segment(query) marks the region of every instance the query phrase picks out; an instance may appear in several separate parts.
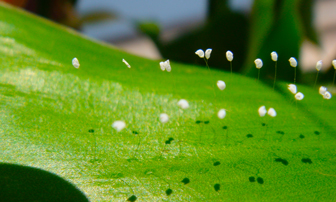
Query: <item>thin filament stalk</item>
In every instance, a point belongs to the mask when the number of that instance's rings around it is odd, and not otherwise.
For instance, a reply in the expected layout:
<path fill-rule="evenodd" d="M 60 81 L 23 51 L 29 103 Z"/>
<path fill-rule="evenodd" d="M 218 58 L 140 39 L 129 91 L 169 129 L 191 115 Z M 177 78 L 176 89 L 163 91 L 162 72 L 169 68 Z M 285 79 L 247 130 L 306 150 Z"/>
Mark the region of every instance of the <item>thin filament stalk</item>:
<path fill-rule="evenodd" d="M 204 60 L 209 71 L 211 72 L 211 71 L 208 64 L 207 60 L 204 58 Z"/>
<path fill-rule="evenodd" d="M 210 68 L 206 59 L 204 57 L 204 60 L 208 69 L 210 74 L 211 74 L 211 72 Z M 213 89 L 212 87 L 213 91 L 215 97 L 216 99 L 216 93 L 214 87 Z"/>
<path fill-rule="evenodd" d="M 273 90 L 275 89 L 276 78 L 277 68 L 277 62 L 275 62 L 275 75 L 274 79 Z"/>
<path fill-rule="evenodd" d="M 259 82 L 260 73 L 260 69 L 258 69 L 258 80 Z"/>
<path fill-rule="evenodd" d="M 294 85 L 296 82 L 296 67 L 293 69 L 295 69 L 294 74 Z"/>
<path fill-rule="evenodd" d="M 314 89 L 315 87 L 317 82 L 319 71 L 317 71 L 316 77 L 314 85 Z"/>

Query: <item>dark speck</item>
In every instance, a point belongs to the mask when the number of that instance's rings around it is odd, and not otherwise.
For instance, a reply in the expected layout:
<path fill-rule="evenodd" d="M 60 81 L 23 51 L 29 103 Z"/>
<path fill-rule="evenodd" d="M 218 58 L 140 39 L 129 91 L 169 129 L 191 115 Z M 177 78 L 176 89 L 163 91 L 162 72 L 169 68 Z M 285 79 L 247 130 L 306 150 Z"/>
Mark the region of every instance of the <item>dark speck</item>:
<path fill-rule="evenodd" d="M 134 161 L 138 161 L 138 159 L 136 158 L 128 158 L 127 161 L 130 162 Z"/>
<path fill-rule="evenodd" d="M 89 160 L 90 163 L 94 163 L 99 161 L 99 159 L 93 159 Z"/>
<path fill-rule="evenodd" d="M 170 189 L 168 189 L 165 191 L 167 196 L 171 195 L 173 191 L 171 190 L 173 189 L 168 188 Z"/>
<path fill-rule="evenodd" d="M 284 135 L 284 132 L 282 131 L 277 131 L 276 133 L 283 135 Z"/>
<path fill-rule="evenodd" d="M 283 165 L 287 166 L 289 164 L 287 160 L 285 159 L 283 159 L 282 162 Z"/>
<path fill-rule="evenodd" d="M 262 123 L 262 126 L 266 126 L 266 123 Z"/>
<path fill-rule="evenodd" d="M 283 159 L 282 161 L 282 165 L 283 163 L 286 167 L 288 165 L 288 161 L 285 159 Z"/>
<path fill-rule="evenodd" d="M 302 160 L 300 160 L 304 163 L 307 163 L 312 164 L 312 162 L 310 158 L 302 158 Z"/>
<path fill-rule="evenodd" d="M 89 129 L 88 133 L 89 132 L 90 133 L 94 133 L 94 129 Z"/>
<path fill-rule="evenodd" d="M 171 141 L 175 140 L 171 137 L 169 139 L 165 141 L 165 144 L 171 144 Z"/>
<path fill-rule="evenodd" d="M 203 122 L 199 120 L 198 120 L 194 123 L 199 124 Z"/>
<path fill-rule="evenodd" d="M 314 131 L 315 136 L 316 135 L 320 135 L 320 132 L 318 131 Z"/>
<path fill-rule="evenodd" d="M 134 195 L 133 195 L 126 200 L 132 202 L 133 202 L 137 200 L 137 197 Z"/>
<path fill-rule="evenodd" d="M 209 121 L 204 121 L 204 124 L 209 124 Z"/>
<path fill-rule="evenodd" d="M 249 176 L 249 181 L 251 182 L 255 182 L 255 177 L 251 176 L 250 178 Z"/>
<path fill-rule="evenodd" d="M 181 182 L 184 183 L 185 186 L 187 184 L 191 182 L 190 181 L 188 178 L 184 178 Z"/>
<path fill-rule="evenodd" d="M 226 126 L 221 127 L 224 129 L 225 129 L 229 128 Z"/>
<path fill-rule="evenodd" d="M 264 184 L 264 182 L 263 178 L 259 177 L 258 176 L 257 181 L 259 184 Z"/>
<path fill-rule="evenodd" d="M 220 165 L 221 163 L 218 161 L 216 161 L 216 163 L 215 161 L 213 165 L 216 166 Z"/>
<path fill-rule="evenodd" d="M 282 162 L 282 159 L 280 158 L 276 158 L 275 161 L 278 162 Z"/>
<path fill-rule="evenodd" d="M 284 165 L 287 166 L 289 164 L 287 160 L 286 159 L 278 158 L 277 158 L 276 157 L 275 162 L 280 162 Z"/>
<path fill-rule="evenodd" d="M 251 134 L 247 134 L 246 137 L 248 138 L 252 138 L 254 136 Z"/>
<path fill-rule="evenodd" d="M 301 134 L 300 135 L 299 137 L 302 139 L 306 137 L 305 136 Z"/>
<path fill-rule="evenodd" d="M 132 131 L 133 134 L 137 135 L 139 133 L 136 131 Z"/>
<path fill-rule="evenodd" d="M 215 184 L 214 187 L 215 191 L 217 191 L 217 193 L 220 189 L 220 184 Z"/>

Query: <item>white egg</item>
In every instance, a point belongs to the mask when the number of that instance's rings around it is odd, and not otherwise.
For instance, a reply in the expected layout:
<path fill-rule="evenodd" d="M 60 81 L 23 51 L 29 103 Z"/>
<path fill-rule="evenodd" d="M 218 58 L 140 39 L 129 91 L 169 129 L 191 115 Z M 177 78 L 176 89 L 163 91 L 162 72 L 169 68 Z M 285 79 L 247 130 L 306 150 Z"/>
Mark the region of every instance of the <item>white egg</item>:
<path fill-rule="evenodd" d="M 278 56 L 277 52 L 273 51 L 271 54 L 271 58 L 273 61 L 277 61 L 278 60 Z"/>
<path fill-rule="evenodd" d="M 166 67 L 166 71 L 169 72 L 171 72 L 171 69 L 170 62 L 171 61 L 167 60 L 165 62 Z"/>
<path fill-rule="evenodd" d="M 258 60 L 257 58 L 254 62 L 257 69 L 261 69 L 263 65 L 263 64 L 262 60 L 258 58 Z"/>
<path fill-rule="evenodd" d="M 267 114 L 272 117 L 275 117 L 277 114 L 274 108 L 269 108 Z"/>
<path fill-rule="evenodd" d="M 209 59 L 212 51 L 213 50 L 209 48 L 209 50 L 208 48 L 205 52 L 205 58 L 208 59 Z"/>
<path fill-rule="evenodd" d="M 295 94 L 295 99 L 300 101 L 300 99 L 301 101 L 304 97 L 303 93 L 299 92 Z"/>
<path fill-rule="evenodd" d="M 226 110 L 225 109 L 221 109 L 219 110 L 217 115 L 219 119 L 224 119 L 226 115 Z"/>
<path fill-rule="evenodd" d="M 321 70 L 323 64 L 321 59 L 320 62 L 319 60 L 316 64 L 316 70 L 319 71 Z"/>
<path fill-rule="evenodd" d="M 258 113 L 260 117 L 262 117 L 266 115 L 267 111 L 265 106 L 262 106 L 258 108 Z"/>
<path fill-rule="evenodd" d="M 218 80 L 217 83 L 217 85 L 220 90 L 224 90 L 226 87 L 226 85 L 224 81 L 220 80 Z"/>
<path fill-rule="evenodd" d="M 327 93 L 327 88 L 323 86 L 322 85 L 319 89 L 319 94 L 321 94 L 323 96 L 326 91 Z"/>
<path fill-rule="evenodd" d="M 231 62 L 233 59 L 233 54 L 229 49 L 226 53 L 226 57 L 229 62 Z"/>
<path fill-rule="evenodd" d="M 161 113 L 159 117 L 160 121 L 160 122 L 165 123 L 167 123 L 169 119 L 169 116 L 165 113 Z"/>
<path fill-rule="evenodd" d="M 183 109 L 185 109 L 189 108 L 189 105 L 187 100 L 183 99 L 179 100 L 177 104 L 179 104 L 177 105 Z"/>
<path fill-rule="evenodd" d="M 288 89 L 292 94 L 296 94 L 297 92 L 297 86 L 294 84 L 290 84 L 288 85 Z"/>
<path fill-rule="evenodd" d="M 168 72 L 172 71 L 171 70 L 170 62 L 171 61 L 168 60 L 160 62 L 160 67 L 162 71 L 166 71 L 165 70 Z"/>
<path fill-rule="evenodd" d="M 132 68 L 131 67 L 128 62 L 124 59 L 122 59 L 122 61 L 128 68 Z"/>
<path fill-rule="evenodd" d="M 116 130 L 118 131 L 116 132 L 119 132 L 126 127 L 126 123 L 123 121 L 122 121 L 118 120 L 120 121 L 115 121 L 112 125 L 112 127 Z"/>
<path fill-rule="evenodd" d="M 197 55 L 201 58 L 204 58 L 204 51 L 202 49 L 198 49 L 195 53 Z"/>
<path fill-rule="evenodd" d="M 72 59 L 72 65 L 76 68 L 78 69 L 80 66 L 79 61 L 76 57 Z"/>
<path fill-rule="evenodd" d="M 326 91 L 323 95 L 323 98 L 326 99 L 331 99 L 332 96 L 330 92 Z"/>
<path fill-rule="evenodd" d="M 289 60 L 290 64 L 290 66 L 295 67 L 297 67 L 297 60 L 293 57 L 292 56 Z"/>

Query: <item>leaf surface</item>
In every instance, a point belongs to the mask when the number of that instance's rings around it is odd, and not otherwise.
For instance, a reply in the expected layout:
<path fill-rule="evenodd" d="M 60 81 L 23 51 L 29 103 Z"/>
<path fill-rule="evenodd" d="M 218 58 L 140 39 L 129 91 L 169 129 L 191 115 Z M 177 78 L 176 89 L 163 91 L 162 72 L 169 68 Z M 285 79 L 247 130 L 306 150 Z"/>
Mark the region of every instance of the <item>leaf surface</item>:
<path fill-rule="evenodd" d="M 323 100 L 316 89 L 299 85 L 298 90 L 304 93 L 305 98 L 297 103 L 284 82 L 277 82 L 276 91 L 259 81 L 239 75 L 171 62 L 172 73 L 162 72 L 159 67 L 159 62 L 140 58 L 86 38 L 73 31 L 50 22 L 1 4 L 0 11 L 0 72 L 1 128 L 0 133 L 1 161 L 39 167 L 57 174 L 74 183 L 93 201 L 224 201 L 228 200 L 239 201 L 298 201 L 329 200 L 336 195 L 335 182 L 336 159 L 335 138 L 335 99 Z M 259 116 L 257 112 L 261 105 L 274 108 L 278 114 L 275 118 Z M 111 126 L 115 120 L 125 120 L 127 127 L 118 134 Z M 183 110 L 177 106 L 178 100 L 183 98 L 189 101 L 190 108 Z M 159 113 L 167 113 L 171 119 L 165 125 L 159 122 Z M 222 108 L 228 110 L 224 120 L 217 119 L 217 111 Z M 225 80 L 227 87 L 223 92 L 216 87 L 217 80 Z M 73 68 L 71 61 L 74 56 L 78 58 L 81 65 L 79 69 Z M 131 66 L 131 70 L 122 63 L 123 57 Z"/>

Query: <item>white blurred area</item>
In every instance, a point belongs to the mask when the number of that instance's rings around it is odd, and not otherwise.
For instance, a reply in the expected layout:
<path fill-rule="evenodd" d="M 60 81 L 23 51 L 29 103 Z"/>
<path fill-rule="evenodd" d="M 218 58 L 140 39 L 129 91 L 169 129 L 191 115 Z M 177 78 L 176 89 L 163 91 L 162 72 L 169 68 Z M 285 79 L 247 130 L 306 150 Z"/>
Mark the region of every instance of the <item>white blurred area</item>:
<path fill-rule="evenodd" d="M 161 59 L 160 53 L 150 39 L 136 31 L 136 22 L 139 22 L 148 20 L 157 22 L 161 27 L 162 33 L 162 37 L 169 40 L 193 29 L 201 25 L 205 21 L 206 15 L 207 0 L 124 0 L 120 1 L 104 0 L 79 0 L 76 9 L 81 17 L 88 13 L 96 11 L 105 11 L 113 13 L 116 17 L 114 19 L 102 21 L 98 23 L 90 23 L 84 24 L 82 32 L 90 37 L 111 43 L 119 48 L 136 55 L 153 59 Z M 301 50 L 299 62 L 304 71 L 315 71 L 316 61 L 323 60 L 323 64 L 322 71 L 329 67 L 336 54 L 336 0 L 316 0 L 314 11 L 314 24 L 319 35 L 320 46 L 314 45 L 308 41 L 304 41 Z M 250 12 L 253 0 L 230 0 L 229 5 L 234 10 L 246 13 Z"/>
<path fill-rule="evenodd" d="M 316 71 L 315 68 L 317 61 L 322 60 L 323 62 L 323 66 L 321 71 L 326 71 L 328 67 L 330 67 L 333 59 L 336 59 L 336 0 L 318 0 L 315 5 L 314 12 L 314 25 L 316 29 L 319 36 L 319 46 L 315 45 L 308 41 L 304 41 L 301 49 L 300 58 L 300 64 L 304 72 L 311 71 Z"/>

